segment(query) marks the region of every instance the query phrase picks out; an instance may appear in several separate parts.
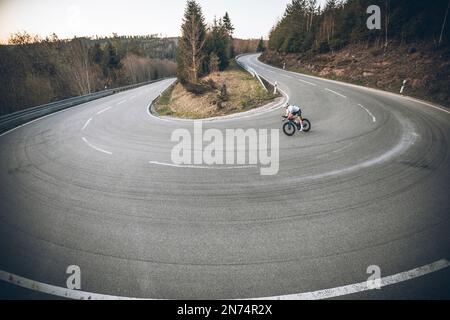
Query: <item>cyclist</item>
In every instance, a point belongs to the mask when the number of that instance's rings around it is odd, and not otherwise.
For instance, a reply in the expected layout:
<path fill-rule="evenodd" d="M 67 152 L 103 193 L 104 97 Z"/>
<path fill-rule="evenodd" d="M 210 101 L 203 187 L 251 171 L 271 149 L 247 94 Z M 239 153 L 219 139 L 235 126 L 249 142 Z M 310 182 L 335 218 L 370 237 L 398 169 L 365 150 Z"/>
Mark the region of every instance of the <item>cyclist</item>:
<path fill-rule="evenodd" d="M 301 115 L 302 113 L 300 107 L 294 105 L 290 105 L 288 102 L 285 107 L 286 111 L 286 116 L 285 114 L 284 118 L 288 118 L 290 120 L 294 120 L 300 127 L 299 131 L 302 132 L 303 130 L 303 124 Z"/>

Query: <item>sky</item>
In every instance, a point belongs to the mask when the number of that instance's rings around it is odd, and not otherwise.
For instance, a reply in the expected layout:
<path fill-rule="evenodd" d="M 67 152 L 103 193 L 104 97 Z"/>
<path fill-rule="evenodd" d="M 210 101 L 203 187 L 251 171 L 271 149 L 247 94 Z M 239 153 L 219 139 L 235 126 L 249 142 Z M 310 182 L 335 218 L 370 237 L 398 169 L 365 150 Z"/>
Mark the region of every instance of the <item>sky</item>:
<path fill-rule="evenodd" d="M 0 41 L 5 42 L 10 34 L 20 31 L 25 31 L 45 37 L 55 32 L 60 38 L 71 38 L 75 36 L 103 36 L 115 33 L 122 35 L 136 35 L 159 34 L 163 36 L 179 36 L 181 21 L 185 6 L 186 0 L 76 0 L 0 0 Z M 211 22 L 215 16 L 222 17 L 227 10 L 235 27 L 235 38 L 267 38 L 271 27 L 282 17 L 287 4 L 292 0 L 196 0 L 201 6 L 207 22 Z M 320 4 L 326 0 L 319 0 Z"/>

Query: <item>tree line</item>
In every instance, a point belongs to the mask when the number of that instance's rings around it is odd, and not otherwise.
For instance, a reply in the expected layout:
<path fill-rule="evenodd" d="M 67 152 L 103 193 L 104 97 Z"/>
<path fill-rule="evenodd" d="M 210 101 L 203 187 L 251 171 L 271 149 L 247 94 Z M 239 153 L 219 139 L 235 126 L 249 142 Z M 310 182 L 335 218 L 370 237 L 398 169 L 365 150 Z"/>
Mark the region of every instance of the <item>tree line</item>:
<path fill-rule="evenodd" d="M 179 42 L 177 58 L 178 66 L 178 78 L 182 84 L 198 84 L 200 78 L 212 72 L 223 71 L 229 66 L 229 60 L 235 56 L 235 50 L 233 38 L 234 27 L 227 12 L 223 18 L 217 19 L 215 18 L 211 25 L 207 26 L 200 6 L 195 0 L 189 0 L 187 3 L 182 23 L 182 35 Z"/>
<path fill-rule="evenodd" d="M 448 24 L 448 12 L 450 4 L 450 0 L 433 0 L 432 2 L 420 0 L 328 0 L 323 8 L 317 5 L 317 0 L 294 0 L 288 6 L 283 16 L 270 32 L 269 43 L 269 49 L 284 53 L 324 53 L 342 48 L 350 43 L 363 42 L 370 44 L 377 44 L 386 48 L 392 43 L 396 42 L 405 43 L 421 41 L 433 42 L 436 46 L 449 46 L 450 34 Z M 367 8 L 372 5 L 378 5 L 381 9 L 381 29 L 369 30 L 366 23 L 368 18 Z"/>
<path fill-rule="evenodd" d="M 11 36 L 7 45 L 0 45 L 0 115 L 10 113 L 24 108 L 43 104 L 75 96 L 84 95 L 109 88 L 122 86 L 151 80 L 176 74 L 176 66 L 174 52 L 171 56 L 170 50 L 176 50 L 176 41 L 152 38 L 142 39 L 126 39 L 116 36 L 102 39 L 76 38 L 68 40 L 61 40 L 54 34 L 44 39 L 24 32 L 20 32 Z M 171 60 L 164 57 L 173 57 Z"/>

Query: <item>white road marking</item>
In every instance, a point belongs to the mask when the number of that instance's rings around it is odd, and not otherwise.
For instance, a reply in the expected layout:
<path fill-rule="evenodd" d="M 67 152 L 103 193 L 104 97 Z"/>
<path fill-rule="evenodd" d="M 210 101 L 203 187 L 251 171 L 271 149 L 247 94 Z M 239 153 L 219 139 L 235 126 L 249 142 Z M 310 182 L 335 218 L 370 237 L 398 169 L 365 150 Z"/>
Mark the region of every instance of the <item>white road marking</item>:
<path fill-rule="evenodd" d="M 146 111 L 149 116 L 156 119 L 160 121 L 169 122 L 189 122 L 187 123 L 198 121 L 209 122 L 213 122 L 229 121 L 239 119 L 243 119 L 247 118 L 261 115 L 282 108 L 286 103 L 290 101 L 289 95 L 280 88 L 278 89 L 282 94 L 285 98 L 281 103 L 277 104 L 273 107 L 264 109 L 265 106 L 255 109 L 240 113 L 228 115 L 229 116 L 222 116 L 203 119 L 194 120 L 190 119 L 168 118 L 164 118 L 154 115 L 150 112 L 150 108 L 156 99 L 157 98 L 153 99 L 147 107 Z M 275 85 L 273 83 L 266 79 L 271 85 Z"/>
<path fill-rule="evenodd" d="M 125 99 L 117 103 L 117 105 L 121 105 L 125 103 L 126 102 L 128 101 Z"/>
<path fill-rule="evenodd" d="M 69 289 L 62 287 L 51 285 L 21 277 L 5 271 L 0 270 L 0 280 L 23 288 L 42 293 L 69 299 L 80 300 L 159 300 L 157 299 L 144 299 L 94 293 Z M 317 300 L 328 299 L 373 290 L 368 287 L 368 281 L 355 284 L 317 291 L 287 295 L 248 299 L 246 300 Z M 418 268 L 403 272 L 394 275 L 381 278 L 381 287 L 391 286 L 403 282 L 415 279 L 444 269 L 450 267 L 450 261 L 443 259 Z"/>
<path fill-rule="evenodd" d="M 120 96 L 129 93 L 127 92 L 121 92 L 123 93 L 118 93 L 113 95 L 104 97 L 99 99 L 83 103 L 79 105 L 72 107 L 64 109 L 42 116 L 13 128 L 2 133 L 0 133 L 0 137 L 4 136 L 31 124 L 62 113 L 75 110 L 74 109 L 74 108 L 78 108 L 77 110 L 84 107 L 90 107 L 92 103 L 97 103 L 103 100 L 107 100 L 111 98 L 111 102 L 104 102 L 99 105 L 103 105 L 108 104 L 110 103 L 116 99 Z M 153 86 L 152 85 L 154 84 L 150 84 L 146 86 L 143 87 Z M 151 89 L 147 89 L 148 92 Z M 168 79 L 171 81 L 175 81 Z"/>
<path fill-rule="evenodd" d="M 365 110 L 372 118 L 374 124 L 376 122 L 376 118 L 367 108 L 360 104 L 357 105 L 359 106 Z"/>
<path fill-rule="evenodd" d="M 135 300 L 137 299 L 127 298 L 117 296 L 100 294 L 85 292 L 83 291 L 73 290 L 62 287 L 51 285 L 39 282 L 22 277 L 0 270 L 0 280 L 4 281 L 11 284 L 27 289 L 46 294 L 74 300 Z"/>
<path fill-rule="evenodd" d="M 242 169 L 257 168 L 257 166 L 256 165 L 242 166 L 229 166 L 225 167 L 209 166 L 188 165 L 180 165 L 165 163 L 154 161 L 150 161 L 150 164 L 163 166 L 180 168 L 197 169 L 219 170 L 225 170 Z"/>
<path fill-rule="evenodd" d="M 313 86 L 318 86 L 315 84 L 301 79 L 295 78 L 297 77 L 291 77 L 294 79 L 299 81 Z"/>
<path fill-rule="evenodd" d="M 435 109 L 438 110 L 442 111 L 448 114 L 450 114 L 450 111 L 448 110 L 446 110 L 440 107 L 435 106 L 425 101 L 420 100 L 412 97 L 409 97 L 403 96 L 403 98 L 411 101 L 416 102 L 421 104 Z M 395 93 L 390 93 L 393 94 Z M 396 93 L 395 95 L 397 95 Z"/>
<path fill-rule="evenodd" d="M 292 180 L 297 182 L 300 181 L 306 181 L 322 179 L 340 175 L 347 174 L 363 169 L 367 168 L 387 162 L 401 155 L 407 151 L 410 147 L 414 145 L 416 141 L 419 136 L 416 132 L 413 123 L 402 118 L 397 114 L 393 112 L 396 116 L 401 124 L 403 133 L 400 140 L 398 144 L 386 152 L 376 157 L 348 167 L 327 172 L 321 173 L 315 175 L 300 177 L 293 177 Z"/>
<path fill-rule="evenodd" d="M 311 292 L 288 295 L 270 297 L 260 298 L 260 300 L 318 300 L 329 299 L 342 296 L 345 296 L 357 293 L 374 290 L 368 287 L 368 282 L 367 281 L 359 283 L 345 286 Z M 444 269 L 450 266 L 450 261 L 443 259 L 438 261 L 418 268 L 403 272 L 394 275 L 381 278 L 381 287 L 389 286 L 410 280 L 424 276 Z"/>
<path fill-rule="evenodd" d="M 110 107 L 106 108 L 98 112 L 97 111 L 97 115 L 99 115 L 111 109 L 113 107 Z"/>
<path fill-rule="evenodd" d="M 267 70 L 267 68 L 272 69 L 277 71 L 277 73 L 283 72 L 287 72 L 296 75 L 301 75 L 301 76 L 316 80 L 332 83 L 340 85 L 374 92 L 380 94 L 393 96 L 418 103 L 435 109 L 450 114 L 450 110 L 443 109 L 442 107 L 437 106 L 425 101 L 419 99 L 390 92 L 372 88 L 344 82 L 341 82 L 329 79 L 313 76 L 308 75 L 291 71 L 285 71 L 281 69 L 260 62 L 255 56 L 255 60 L 257 64 L 262 64 L 262 67 L 266 67 L 266 71 L 271 72 Z"/>
<path fill-rule="evenodd" d="M 84 131 L 90 123 L 92 120 L 92 118 L 91 118 L 87 120 L 82 129 L 82 131 Z"/>
<path fill-rule="evenodd" d="M 347 97 L 337 92 L 327 88 L 325 88 L 325 90 L 337 95 L 341 97 L 346 99 Z"/>
<path fill-rule="evenodd" d="M 112 152 L 107 151 L 97 147 L 93 145 L 84 137 L 82 137 L 82 139 L 87 145 L 93 149 L 106 154 L 111 155 L 112 155 Z"/>

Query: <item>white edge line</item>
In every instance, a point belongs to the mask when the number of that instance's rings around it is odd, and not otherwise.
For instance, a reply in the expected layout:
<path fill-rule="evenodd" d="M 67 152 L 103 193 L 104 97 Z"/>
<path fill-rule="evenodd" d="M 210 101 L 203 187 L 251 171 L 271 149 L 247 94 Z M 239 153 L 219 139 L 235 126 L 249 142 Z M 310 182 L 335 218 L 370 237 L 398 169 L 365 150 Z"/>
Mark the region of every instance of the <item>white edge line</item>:
<path fill-rule="evenodd" d="M 180 165 L 165 163 L 154 161 L 149 161 L 150 164 L 163 166 L 180 168 L 197 169 L 221 170 L 223 170 L 242 169 L 257 168 L 257 166 L 255 165 L 242 166 L 224 167 L 202 166 L 194 165 Z"/>
<path fill-rule="evenodd" d="M 0 280 L 23 288 L 46 294 L 57 296 L 64 298 L 78 300 L 153 300 L 155 301 L 164 299 L 146 299 L 126 297 L 102 294 L 86 292 L 47 284 L 22 277 L 0 270 Z M 354 294 L 356 293 L 375 290 L 368 287 L 368 281 L 355 284 L 311 292 L 288 295 L 249 299 L 234 299 L 237 300 L 245 300 L 249 301 L 254 300 L 318 300 L 327 299 Z M 443 259 L 418 268 L 403 272 L 394 275 L 381 278 L 381 288 L 421 277 L 444 269 L 450 266 L 450 261 Z"/>
<path fill-rule="evenodd" d="M 269 297 L 248 300 L 318 300 L 329 299 L 342 296 L 345 296 L 361 292 L 376 290 L 368 287 L 368 281 L 360 283 L 322 290 L 304 293 Z M 381 278 L 381 282 L 380 286 L 381 288 L 417 278 L 442 270 L 450 266 L 450 261 L 443 259 L 418 268 L 403 272 L 394 275 Z"/>
<path fill-rule="evenodd" d="M 118 296 L 99 294 L 86 292 L 84 291 L 74 290 L 47 284 L 40 282 L 35 281 L 22 277 L 0 270 L 0 280 L 4 281 L 11 284 L 27 289 L 46 294 L 74 300 L 137 300 L 139 299 L 126 298 Z"/>
<path fill-rule="evenodd" d="M 343 98 L 347 99 L 347 97 L 337 92 L 327 88 L 325 88 L 325 90 L 335 94 Z"/>
<path fill-rule="evenodd" d="M 376 118 L 372 113 L 372 112 L 362 105 L 361 104 L 357 104 L 362 108 L 372 117 L 373 123 L 376 123 Z"/>
<path fill-rule="evenodd" d="M 191 123 L 196 121 L 201 122 L 222 122 L 235 120 L 239 120 L 256 116 L 259 116 L 273 111 L 282 108 L 286 103 L 290 101 L 290 97 L 285 91 L 278 87 L 278 89 L 282 94 L 285 98 L 281 102 L 274 105 L 273 107 L 267 108 L 268 105 L 272 104 L 272 102 L 265 105 L 261 107 L 244 112 L 240 113 L 233 114 L 225 116 L 216 117 L 201 119 L 187 119 L 167 118 L 159 117 L 154 115 L 150 112 L 150 108 L 154 102 L 157 98 L 153 99 L 147 107 L 147 114 L 151 117 L 157 119 L 161 121 L 174 123 L 179 122 Z M 266 79 L 271 85 L 274 85 L 270 80 Z"/>
<path fill-rule="evenodd" d="M 100 152 L 110 155 L 112 155 L 112 152 L 107 151 L 102 149 L 95 146 L 90 143 L 89 142 L 85 137 L 82 137 L 82 139 L 87 145 L 93 149 L 94 149 Z"/>
<path fill-rule="evenodd" d="M 355 84 L 328 79 L 315 76 L 308 75 L 296 72 L 283 70 L 279 68 L 266 64 L 256 59 L 257 62 L 262 64 L 262 65 L 275 70 L 279 72 L 280 71 L 289 73 L 300 77 L 304 77 L 316 80 L 327 82 L 349 87 L 361 89 L 374 92 L 380 94 L 390 95 L 395 97 L 400 98 L 421 104 L 435 109 L 450 114 L 450 110 L 447 110 L 432 104 L 429 102 L 421 100 L 420 99 L 391 92 L 373 88 L 361 86 Z"/>

